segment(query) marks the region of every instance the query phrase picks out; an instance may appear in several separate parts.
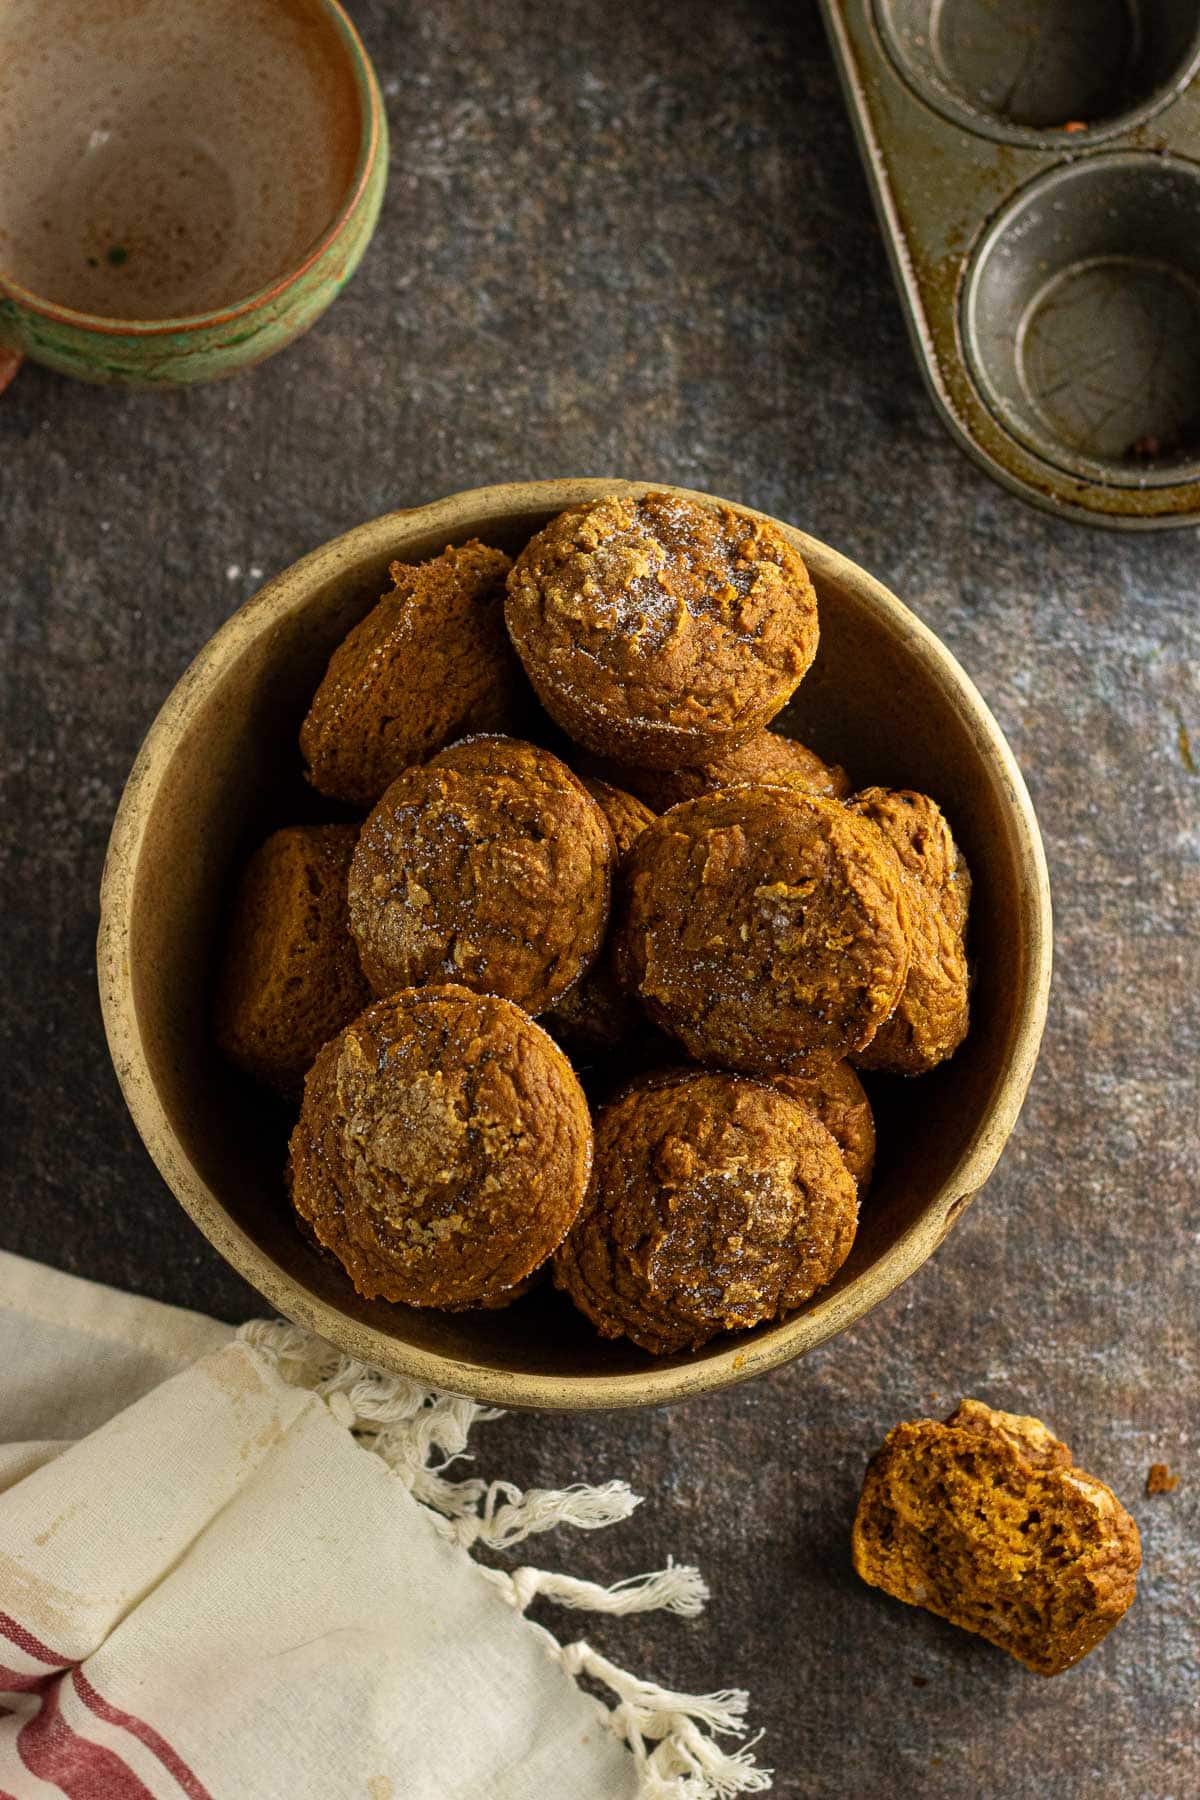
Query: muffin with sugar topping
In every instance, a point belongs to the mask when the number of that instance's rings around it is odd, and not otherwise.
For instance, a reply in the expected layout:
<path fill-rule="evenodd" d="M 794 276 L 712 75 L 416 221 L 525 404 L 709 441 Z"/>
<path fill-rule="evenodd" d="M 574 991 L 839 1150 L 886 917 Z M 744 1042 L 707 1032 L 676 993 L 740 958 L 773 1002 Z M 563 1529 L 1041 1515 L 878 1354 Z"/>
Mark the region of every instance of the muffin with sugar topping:
<path fill-rule="evenodd" d="M 831 1135 L 808 1109 L 768 1085 L 710 1071 L 682 1070 L 643 1078 L 598 1114 L 594 1170 L 586 1201 L 554 1263 L 555 1280 L 605 1337 L 626 1337 L 656 1356 L 696 1348 L 723 1331 L 743 1330 L 792 1312 L 832 1278 L 851 1249 L 857 1221 L 856 1187 Z"/>
<path fill-rule="evenodd" d="M 593 1157 L 589 1109 L 569 1062 L 550 1037 L 511 1002 L 447 985 L 406 991 L 371 1006 L 323 1049 L 306 1079 L 302 1112 L 291 1138 L 289 1172 L 292 1203 L 320 1243 L 335 1255 L 362 1296 L 454 1310 L 503 1304 L 560 1243 L 581 1206 Z"/>
<path fill-rule="evenodd" d="M 652 1017 L 695 1058 L 758 1074 L 782 1073 L 801 1059 L 839 1059 L 866 1047 L 900 1000 L 910 961 L 911 898 L 895 851 L 874 825 L 835 802 L 781 787 L 744 786 L 701 796 L 667 811 L 640 835 L 623 867 L 617 908 L 616 969 L 625 986 L 638 994 Z"/>
<path fill-rule="evenodd" d="M 512 640 L 544 708 L 571 737 L 594 753 L 631 764 L 668 770 L 712 763 L 761 730 L 789 699 L 814 658 L 818 635 L 816 598 L 803 560 L 777 527 L 760 518 L 664 492 L 614 496 L 568 509 L 547 525 L 521 552 L 507 580 L 506 619 Z"/>
<path fill-rule="evenodd" d="M 363 827 L 348 879 L 350 920 L 363 968 L 377 995 L 428 982 L 452 981 L 480 992 L 500 994 L 535 1015 L 556 1004 L 597 959 L 607 928 L 616 845 L 603 811 L 572 772 L 552 753 L 515 739 L 488 737 L 463 740 L 392 782 Z"/>

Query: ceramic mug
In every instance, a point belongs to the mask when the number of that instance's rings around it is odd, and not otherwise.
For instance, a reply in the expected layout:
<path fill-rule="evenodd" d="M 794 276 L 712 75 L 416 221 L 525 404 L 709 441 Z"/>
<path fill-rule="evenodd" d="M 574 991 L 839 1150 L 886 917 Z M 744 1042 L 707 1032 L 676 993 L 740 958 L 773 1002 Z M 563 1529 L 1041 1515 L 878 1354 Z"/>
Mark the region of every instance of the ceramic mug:
<path fill-rule="evenodd" d="M 142 387 L 187 385 L 235 373 L 286 346 L 316 321 L 355 270 L 376 224 L 386 177 L 388 131 L 377 81 L 359 37 L 337 0 L 6 0 L 0 12 L 0 387 L 21 355 L 87 381 Z"/>

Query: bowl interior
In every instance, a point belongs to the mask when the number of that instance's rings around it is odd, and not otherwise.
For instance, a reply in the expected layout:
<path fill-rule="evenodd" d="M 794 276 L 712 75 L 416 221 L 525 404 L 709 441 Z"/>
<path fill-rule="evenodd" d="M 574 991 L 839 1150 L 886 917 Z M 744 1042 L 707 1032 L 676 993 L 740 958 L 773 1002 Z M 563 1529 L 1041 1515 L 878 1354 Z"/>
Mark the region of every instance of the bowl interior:
<path fill-rule="evenodd" d="M 350 35 L 336 11 L 321 0 L 104 0 L 11 0 L 0 11 L 0 275 L 46 303 L 106 319 L 161 320 L 201 314 L 238 302 L 293 272 L 334 222 L 353 185 L 364 121 Z"/>
<path fill-rule="evenodd" d="M 512 551 L 570 499 L 631 484 L 611 482 L 492 490 L 362 527 L 282 575 L 219 633 L 169 700 L 131 778 L 106 870 L 100 975 L 111 1044 L 136 1121 L 169 1183 L 219 1249 L 280 1309 L 351 1351 L 448 1387 L 515 1404 L 606 1405 L 661 1400 L 753 1373 L 821 1340 L 865 1311 L 923 1261 L 989 1171 L 1017 1113 L 1041 1035 L 1050 942 L 1044 863 L 1027 796 L 994 722 L 945 650 L 875 582 L 823 546 L 793 533 L 815 577 L 821 607 L 821 651 L 782 723 L 864 783 L 921 787 L 942 803 L 974 873 L 971 949 L 976 969 L 972 1031 L 953 1061 L 919 1082 L 871 1078 L 880 1136 L 878 1168 L 852 1255 L 833 1285 L 793 1319 L 676 1359 L 652 1359 L 625 1342 L 606 1343 L 548 1286 L 506 1311 L 452 1315 L 366 1301 L 295 1229 L 281 1179 L 289 1118 L 227 1067 L 212 1046 L 208 1015 L 216 956 L 233 880 L 250 849 L 270 827 L 330 815 L 300 779 L 296 731 L 332 648 L 384 589 L 389 558 L 418 559 L 475 534 Z"/>

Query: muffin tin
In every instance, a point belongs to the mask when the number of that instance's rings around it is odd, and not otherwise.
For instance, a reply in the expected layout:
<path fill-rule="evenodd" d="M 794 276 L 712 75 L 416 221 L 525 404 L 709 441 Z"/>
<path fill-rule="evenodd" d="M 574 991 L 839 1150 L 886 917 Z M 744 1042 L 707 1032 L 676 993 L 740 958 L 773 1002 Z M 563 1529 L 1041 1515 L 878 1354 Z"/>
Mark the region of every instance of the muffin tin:
<path fill-rule="evenodd" d="M 1200 159 L 1200 4 L 1183 0 L 822 0 L 822 7 L 919 360 L 938 411 L 963 447 L 996 478 L 1042 508 L 1089 523 L 1136 530 L 1200 522 Z"/>

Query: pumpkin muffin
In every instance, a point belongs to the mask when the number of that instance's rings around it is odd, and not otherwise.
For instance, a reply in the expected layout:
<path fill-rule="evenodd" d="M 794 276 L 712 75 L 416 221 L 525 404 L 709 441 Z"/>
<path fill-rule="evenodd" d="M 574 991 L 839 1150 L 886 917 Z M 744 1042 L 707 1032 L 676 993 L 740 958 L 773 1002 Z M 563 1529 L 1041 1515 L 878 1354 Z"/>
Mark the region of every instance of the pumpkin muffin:
<path fill-rule="evenodd" d="M 818 1062 L 810 1069 L 773 1076 L 772 1085 L 812 1111 L 837 1142 L 849 1171 L 856 1183 L 860 1200 L 865 1196 L 873 1172 L 876 1138 L 872 1108 L 861 1083 L 848 1061 Z"/>
<path fill-rule="evenodd" d="M 646 826 L 652 823 L 656 815 L 652 808 L 629 792 L 605 780 L 585 774 L 581 778 L 584 786 L 603 811 L 613 833 L 619 858 L 624 857 Z"/>
<path fill-rule="evenodd" d="M 310 780 L 320 793 L 368 809 L 403 770 L 426 759 L 451 740 L 472 733 L 520 730 L 531 697 L 503 625 L 503 583 L 511 564 L 507 556 L 474 540 L 420 565 L 391 564 L 393 587 L 336 648 L 300 731 L 300 744 Z"/>
<path fill-rule="evenodd" d="M 294 826 L 276 831 L 254 853 L 244 871 L 232 909 L 214 1009 L 214 1030 L 219 1047 L 239 1068 L 290 1098 L 299 1096 L 305 1074 L 320 1048 L 367 1004 L 371 996 L 349 929 L 346 882 L 358 834 L 355 825 Z"/>
<path fill-rule="evenodd" d="M 594 753 L 641 766 L 669 769 L 711 763 L 759 731 L 784 705 L 813 661 L 818 637 L 816 597 L 803 562 L 782 533 L 766 521 L 664 492 L 614 496 L 568 509 L 537 534 L 520 554 L 508 579 L 506 616 L 511 637 L 543 706 L 572 737 Z"/>
<path fill-rule="evenodd" d="M 373 1004 L 321 1051 L 309 1074 L 290 1149 L 290 1187 L 294 1207 L 321 1243 L 334 1253 L 362 1296 L 453 1310 L 502 1305 L 558 1245 L 577 1213 L 587 1185 L 593 1147 L 587 1103 L 567 1059 L 546 1033 L 511 1002 L 448 985 L 408 990 Z"/>
<path fill-rule="evenodd" d="M 682 1071 L 636 1083 L 598 1115 L 593 1176 L 583 1209 L 554 1260 L 554 1279 L 606 1338 L 625 1337 L 656 1356 L 697 1348 L 722 1331 L 745 1329 L 795 1310 L 834 1275 L 849 1252 L 857 1223 L 857 1193 L 835 1142 L 811 1112 L 770 1086 L 717 1072 Z"/>
<path fill-rule="evenodd" d="M 798 740 L 765 729 L 725 756 L 701 767 L 666 770 L 627 767 L 616 763 L 604 763 L 602 772 L 659 812 L 701 794 L 749 782 L 796 786 L 802 791 L 834 799 L 845 799 L 851 791 L 851 783 L 840 765 L 829 766 Z"/>
<path fill-rule="evenodd" d="M 745 786 L 685 801 L 648 826 L 633 846 L 622 872 L 615 958 L 622 985 L 639 994 L 654 1020 L 683 1044 L 691 1056 L 751 1073 L 771 1074 L 814 1055 L 836 1060 L 865 1047 L 900 999 L 909 965 L 910 901 L 897 853 L 874 826 L 837 803 L 783 787 Z"/>
<path fill-rule="evenodd" d="M 920 1075 L 950 1057 L 966 1036 L 969 1019 L 969 978 L 965 938 L 971 884 L 969 873 L 938 805 L 925 794 L 876 787 L 864 790 L 847 802 L 850 811 L 871 821 L 895 848 L 909 881 L 912 918 L 912 955 L 906 984 L 894 1013 L 855 1059 L 861 1067 L 905 1075 Z"/>
<path fill-rule="evenodd" d="M 551 753 L 519 740 L 488 736 L 460 742 L 392 782 L 362 828 L 349 879 L 350 921 L 365 974 L 378 996 L 425 982 L 448 981 L 511 999 L 534 1015 L 556 1004 L 597 957 L 607 926 L 615 845 L 604 813 L 575 776 Z"/>
<path fill-rule="evenodd" d="M 547 1028 L 570 1049 L 585 1055 L 612 1051 L 626 1038 L 652 1032 L 640 1007 L 621 989 L 611 965 L 611 956 L 606 947 L 591 970 L 561 1000 L 546 1017 Z M 653 812 L 632 795 L 604 781 L 585 777 L 582 784 L 604 812 L 617 846 L 617 868 L 643 829 L 654 820 Z"/>
<path fill-rule="evenodd" d="M 943 1424 L 926 1419 L 894 1427 L 868 1468 L 852 1533 L 854 1567 L 865 1581 L 985 1638 L 1035 1672 L 1048 1677 L 1066 1671 L 1097 1645 L 1133 1602 L 1141 1553 L 1137 1525 L 1107 1486 L 1072 1465 L 1071 1452 L 1036 1419 L 1004 1413 L 968 1398 Z"/>
<path fill-rule="evenodd" d="M 527 1278 L 495 1294 L 471 1310 L 498 1311 L 506 1309 L 550 1281 L 550 1264 L 545 1262 Z M 339 1257 L 324 1245 L 309 1222 L 300 1213 L 295 1212 L 295 1222 L 300 1235 L 315 1253 L 329 1266 L 342 1267 Z M 286 1180 L 289 1194 L 292 1188 L 291 1170 L 289 1165 Z M 455 1307 L 441 1310 L 468 1310 Z"/>

